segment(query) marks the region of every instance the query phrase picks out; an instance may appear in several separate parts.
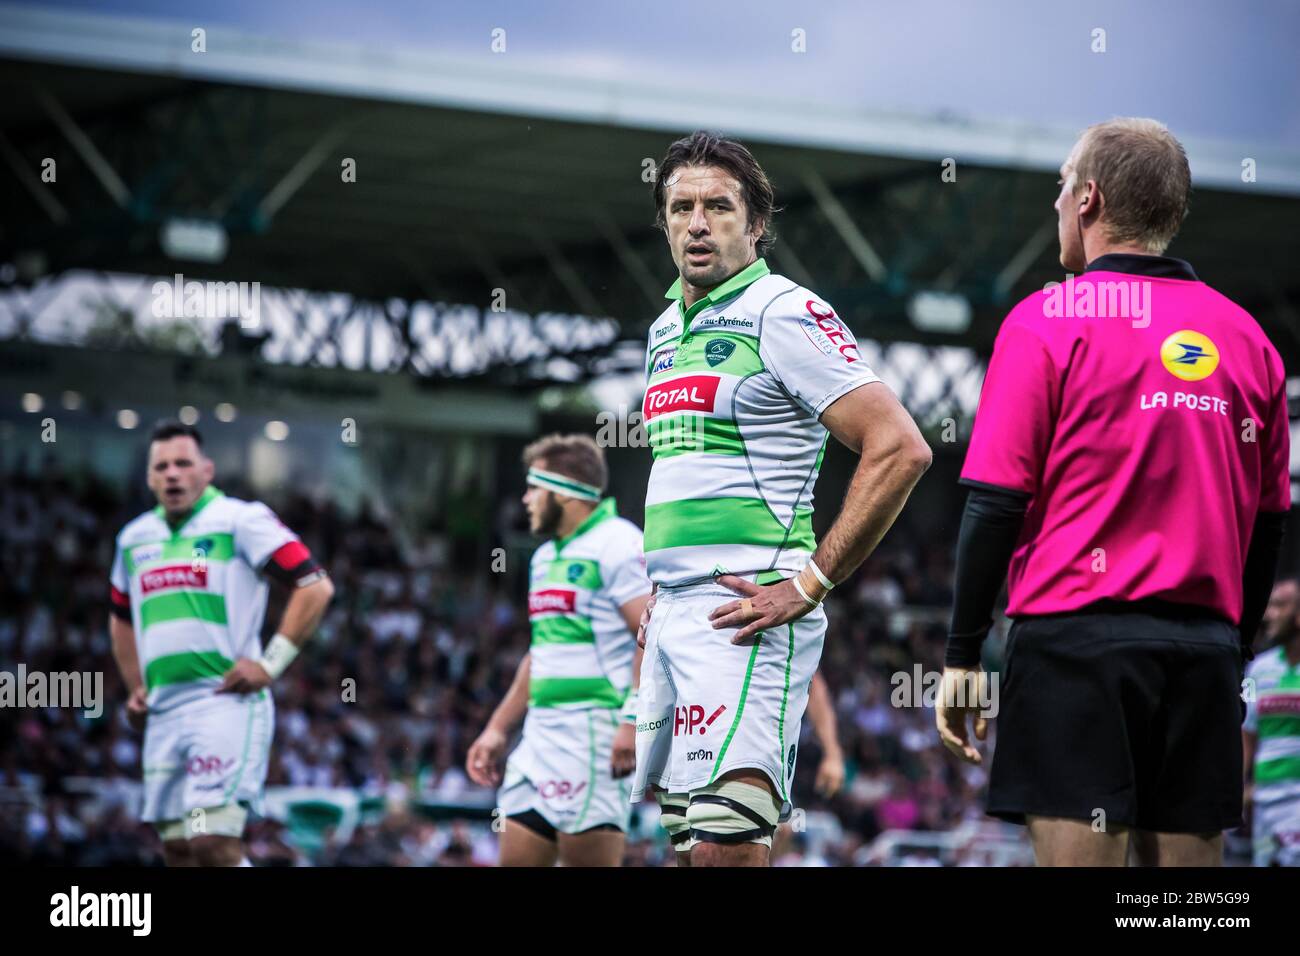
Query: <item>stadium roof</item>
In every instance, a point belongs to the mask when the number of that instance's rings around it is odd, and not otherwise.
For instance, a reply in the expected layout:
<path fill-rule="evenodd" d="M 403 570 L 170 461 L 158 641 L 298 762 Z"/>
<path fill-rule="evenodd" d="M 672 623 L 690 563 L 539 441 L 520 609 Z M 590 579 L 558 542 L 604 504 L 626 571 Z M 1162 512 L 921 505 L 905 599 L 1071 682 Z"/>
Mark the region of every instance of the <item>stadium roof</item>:
<path fill-rule="evenodd" d="M 615 317 L 634 339 L 660 309 L 673 270 L 654 228 L 644 171 L 675 135 L 704 126 L 746 139 L 773 178 L 783 206 L 773 267 L 817 288 L 863 336 L 987 349 L 1010 302 L 1060 275 L 1055 249 L 1055 169 L 1072 142 L 1075 130 L 833 109 L 759 94 L 738 98 L 647 83 L 611 83 L 522 71 L 509 64 L 267 39 L 213 26 L 203 53 L 193 52 L 189 24 L 0 6 L 0 80 L 13 94 L 0 105 L 0 153 L 16 175 L 0 186 L 7 213 L 0 260 L 17 263 L 21 282 L 74 268 L 247 281 L 382 300 L 392 297 L 485 305 L 502 288 L 512 309 Z M 1252 310 L 1296 368 L 1300 366 L 1300 277 L 1293 223 L 1300 214 L 1300 157 L 1230 144 L 1187 142 L 1196 185 L 1191 214 L 1171 252 L 1193 262 L 1201 276 Z M 161 225 L 174 218 L 221 221 L 230 244 L 220 263 L 177 262 L 162 251 Z M 916 292 L 960 295 L 973 310 L 972 328 L 916 325 Z M 58 160 L 57 186 L 39 182 L 44 157 Z M 940 162 L 956 159 L 956 182 L 942 182 Z M 355 159 L 356 182 L 343 182 L 341 162 Z M 1242 181 L 1242 161 L 1255 160 L 1256 181 Z"/>

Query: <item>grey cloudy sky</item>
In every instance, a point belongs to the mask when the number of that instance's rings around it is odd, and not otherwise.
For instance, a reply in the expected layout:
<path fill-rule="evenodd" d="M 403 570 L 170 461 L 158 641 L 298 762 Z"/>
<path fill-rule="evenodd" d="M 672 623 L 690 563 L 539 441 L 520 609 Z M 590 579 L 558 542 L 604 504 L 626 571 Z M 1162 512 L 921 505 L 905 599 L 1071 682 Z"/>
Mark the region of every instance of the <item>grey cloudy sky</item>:
<path fill-rule="evenodd" d="M 260 0 L 45 0 L 42 6 L 192 22 L 209 28 L 225 26 L 280 38 L 354 43 L 380 50 L 397 46 L 436 53 L 488 57 L 491 30 L 505 28 L 509 55 L 526 65 L 627 82 L 641 76 L 657 85 L 772 93 L 845 107 L 983 119 L 1023 120 L 1076 128 L 1113 115 L 1149 115 L 1163 120 L 1180 136 L 1300 150 L 1300 69 L 1295 65 L 1300 38 L 1300 2 L 1288 0 L 1096 0 L 1057 3 L 1052 0 L 912 0 L 908 2 L 775 0 L 608 2 L 501 0 L 458 4 L 425 0 L 282 2 Z M 791 30 L 806 30 L 807 53 L 791 52 Z M 1106 30 L 1106 53 L 1091 52 L 1093 29 Z"/>

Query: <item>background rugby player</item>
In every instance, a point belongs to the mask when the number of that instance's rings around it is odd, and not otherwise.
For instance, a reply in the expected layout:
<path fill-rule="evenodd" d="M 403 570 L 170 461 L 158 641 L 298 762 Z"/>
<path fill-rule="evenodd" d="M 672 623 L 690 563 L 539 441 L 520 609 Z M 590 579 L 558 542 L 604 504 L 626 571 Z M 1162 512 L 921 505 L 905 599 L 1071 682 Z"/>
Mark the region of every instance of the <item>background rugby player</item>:
<path fill-rule="evenodd" d="M 1031 295 L 1011 310 L 995 343 L 961 480 L 971 488 L 959 535 L 954 608 L 937 719 L 943 743 L 966 760 L 980 760 L 965 726 L 979 705 L 952 692 L 976 673 L 995 600 L 1009 568 L 1009 633 L 988 812 L 1027 825 L 1039 864 L 1124 865 L 1131 843 L 1140 861 L 1162 865 L 1221 864 L 1224 830 L 1241 825 L 1241 671 L 1270 591 L 1290 494 L 1288 424 L 1281 358 L 1249 314 L 1199 280 L 1188 263 L 1163 255 L 1186 214 L 1191 175 L 1182 145 L 1153 120 L 1117 119 L 1086 129 L 1062 167 L 1058 200 L 1060 262 L 1075 275 L 1070 284 Z M 984 740 L 986 721 L 976 719 L 975 736 Z"/>
<path fill-rule="evenodd" d="M 249 808 L 259 810 L 274 728 L 274 708 L 269 688 L 315 631 L 335 589 L 300 540 L 264 504 L 228 497 L 211 485 L 214 464 L 203 452 L 198 430 L 178 422 L 164 422 L 154 430 L 149 447 L 147 482 L 159 505 L 128 523 L 118 535 L 111 577 L 110 631 L 114 655 L 128 692 L 127 715 L 133 726 L 144 729 L 144 819 L 157 826 L 168 866 L 248 866 L 241 839 Z M 270 578 L 292 588 L 276 632 L 263 651 L 260 640 Z"/>
<path fill-rule="evenodd" d="M 614 499 L 601 497 L 609 477 L 603 451 L 588 435 L 551 435 L 532 443 L 524 452 L 528 489 L 523 498 L 533 533 L 548 538 L 533 554 L 530 566 L 529 614 L 533 641 L 508 692 L 467 754 L 467 773 L 477 784 L 500 787 L 499 802 L 506 819 L 498 861 L 505 866 L 592 866 L 617 866 L 621 863 L 631 808 L 625 778 L 633 770 L 636 679 L 641 653 L 634 636 L 649 597 L 640 528 L 617 515 Z M 501 760 L 511 732 L 523 720 L 523 736 L 501 772 Z"/>
<path fill-rule="evenodd" d="M 1244 692 L 1248 710 L 1243 729 L 1245 787 L 1244 798 L 1250 814 L 1254 864 L 1258 866 L 1300 866 L 1300 582 L 1293 578 L 1278 582 L 1273 590 L 1260 631 L 1265 647 L 1247 669 L 1248 682 Z"/>

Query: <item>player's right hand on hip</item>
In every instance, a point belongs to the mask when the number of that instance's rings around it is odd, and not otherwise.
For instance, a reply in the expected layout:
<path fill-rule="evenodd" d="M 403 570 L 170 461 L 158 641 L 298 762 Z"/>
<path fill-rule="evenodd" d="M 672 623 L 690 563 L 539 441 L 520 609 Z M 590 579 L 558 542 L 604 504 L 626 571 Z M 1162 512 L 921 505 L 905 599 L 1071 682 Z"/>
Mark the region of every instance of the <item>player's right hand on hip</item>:
<path fill-rule="evenodd" d="M 646 634 L 651 615 L 657 596 L 657 591 L 651 593 L 651 595 L 641 615 L 638 628 L 637 637 L 637 643 L 640 648 L 644 649 L 646 645 Z"/>
<path fill-rule="evenodd" d="M 471 780 L 478 785 L 488 787 L 498 787 L 501 781 L 501 760 L 506 744 L 506 735 L 491 727 L 487 727 L 473 743 L 469 749 L 466 762 L 466 771 Z"/>
<path fill-rule="evenodd" d="M 146 689 L 142 686 L 132 691 L 126 703 L 126 716 L 128 724 L 135 730 L 141 731 L 145 729 L 148 713 Z"/>

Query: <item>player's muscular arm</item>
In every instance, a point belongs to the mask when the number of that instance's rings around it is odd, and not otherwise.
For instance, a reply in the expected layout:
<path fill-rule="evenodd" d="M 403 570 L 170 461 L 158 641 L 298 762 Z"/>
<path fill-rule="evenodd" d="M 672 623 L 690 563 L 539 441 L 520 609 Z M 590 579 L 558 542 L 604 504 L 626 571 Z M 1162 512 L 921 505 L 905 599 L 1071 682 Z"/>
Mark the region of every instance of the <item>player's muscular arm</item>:
<path fill-rule="evenodd" d="M 133 692 L 143 684 L 133 625 L 111 614 L 109 620 L 111 641 L 113 654 L 128 693 Z"/>
<path fill-rule="evenodd" d="M 845 579 L 868 557 L 899 515 L 911 491 L 932 462 L 932 453 L 913 420 L 885 384 L 877 382 L 856 388 L 828 406 L 820 420 L 838 441 L 861 455 L 839 514 L 813 556 L 816 565 L 835 584 Z"/>
<path fill-rule="evenodd" d="M 133 728 L 142 729 L 147 715 L 146 695 L 133 626 L 115 615 L 110 615 L 109 620 L 112 651 L 128 694 L 127 709 L 127 719 Z"/>
<path fill-rule="evenodd" d="M 638 637 L 634 653 L 629 697 L 613 741 L 611 761 L 611 773 L 616 778 L 627 776 L 635 769 L 635 708 L 639 685 L 639 678 L 644 652 L 641 631 L 643 617 L 647 615 L 651 595 L 647 594 L 627 602 L 621 606 L 620 611 L 629 631 Z"/>
<path fill-rule="evenodd" d="M 913 421 L 885 384 L 874 382 L 857 387 L 832 403 L 822 414 L 821 421 L 836 439 L 861 456 L 840 512 L 827 535 L 814 554 L 814 562 L 833 585 L 845 579 L 870 554 L 897 517 L 913 487 L 931 463 L 932 453 Z M 713 628 L 739 628 L 731 642 L 743 644 L 760 632 L 800 618 L 811 609 L 790 578 L 774 585 L 759 586 L 733 575 L 721 575 L 717 582 L 750 599 L 752 609 L 747 617 L 743 602 L 735 601 L 719 606 L 709 615 Z"/>
<path fill-rule="evenodd" d="M 277 631 L 291 641 L 298 647 L 302 647 L 318 627 L 335 592 L 332 582 L 327 578 L 322 578 L 308 585 L 295 589 L 289 597 Z"/>
<path fill-rule="evenodd" d="M 334 593 L 334 586 L 328 577 L 320 577 L 311 583 L 295 589 L 290 595 L 277 630 L 260 661 L 243 658 L 237 661 L 225 675 L 217 693 L 250 693 L 269 686 L 316 630 Z M 281 640 L 287 641 L 291 648 L 276 644 Z M 272 661 L 278 656 L 283 662 L 278 665 Z"/>
<path fill-rule="evenodd" d="M 807 714 L 823 754 L 816 777 L 815 788 L 822 796 L 832 797 L 843 785 L 845 774 L 843 754 L 839 744 L 837 722 L 829 690 L 820 672 L 815 672 L 810 684 Z"/>
<path fill-rule="evenodd" d="M 1243 773 L 1245 802 L 1249 803 L 1253 800 L 1254 782 L 1254 769 L 1257 740 L 1257 735 L 1243 728 L 1242 734 L 1243 746 Z"/>
<path fill-rule="evenodd" d="M 483 731 L 469 748 L 466 761 L 466 772 L 473 782 L 481 786 L 496 787 L 500 785 L 502 777 L 502 761 L 509 735 L 523 718 L 527 710 L 531 667 L 531 656 L 525 653 L 518 667 L 515 676 L 507 693 L 494 711 Z"/>
<path fill-rule="evenodd" d="M 515 676 L 507 693 L 493 713 L 488 723 L 488 727 L 493 728 L 506 735 L 512 732 L 523 719 L 527 711 L 531 668 L 531 654 L 525 654 L 518 667 Z"/>

